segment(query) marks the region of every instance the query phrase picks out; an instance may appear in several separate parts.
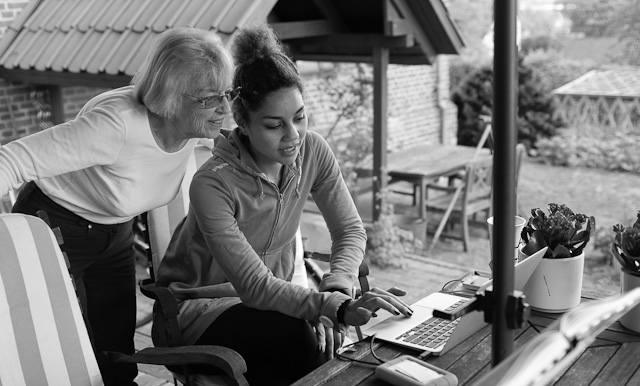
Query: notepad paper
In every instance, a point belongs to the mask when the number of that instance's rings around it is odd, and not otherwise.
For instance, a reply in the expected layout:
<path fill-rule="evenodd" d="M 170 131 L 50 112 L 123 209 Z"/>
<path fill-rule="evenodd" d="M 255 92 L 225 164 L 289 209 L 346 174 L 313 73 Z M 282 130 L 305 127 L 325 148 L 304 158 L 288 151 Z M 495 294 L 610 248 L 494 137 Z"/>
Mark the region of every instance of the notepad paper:
<path fill-rule="evenodd" d="M 442 376 L 438 373 L 426 367 L 414 362 L 406 360 L 407 361 L 402 361 L 390 367 L 389 369 L 400 373 L 415 380 L 420 383 L 425 384 Z"/>

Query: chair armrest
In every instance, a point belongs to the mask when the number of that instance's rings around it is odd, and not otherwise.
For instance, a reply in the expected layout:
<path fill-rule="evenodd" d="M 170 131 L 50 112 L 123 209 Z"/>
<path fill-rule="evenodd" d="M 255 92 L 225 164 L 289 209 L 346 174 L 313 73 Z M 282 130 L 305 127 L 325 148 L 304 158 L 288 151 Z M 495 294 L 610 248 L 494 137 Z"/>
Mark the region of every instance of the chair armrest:
<path fill-rule="evenodd" d="M 178 304 L 173 294 L 168 288 L 144 281 L 140 286 L 141 292 L 146 296 L 155 300 L 153 308 L 153 319 L 152 340 L 156 346 L 167 347 L 174 347 L 182 345 L 182 340 L 181 333 L 177 317 L 179 313 Z"/>
<path fill-rule="evenodd" d="M 222 370 L 233 379 L 244 379 L 244 374 L 247 370 L 246 364 L 243 358 L 235 351 L 226 347 L 209 345 L 194 345 L 192 346 L 166 347 L 152 347 L 146 348 L 132 355 L 128 355 L 117 352 L 105 352 L 103 353 L 111 363 L 139 363 L 159 365 L 210 364 Z"/>
<path fill-rule="evenodd" d="M 141 292 L 146 296 L 156 301 L 159 305 L 163 316 L 167 318 L 176 317 L 179 313 L 178 304 L 172 292 L 167 288 L 158 286 L 154 283 L 150 283 L 146 281 L 143 281 L 140 286 Z"/>

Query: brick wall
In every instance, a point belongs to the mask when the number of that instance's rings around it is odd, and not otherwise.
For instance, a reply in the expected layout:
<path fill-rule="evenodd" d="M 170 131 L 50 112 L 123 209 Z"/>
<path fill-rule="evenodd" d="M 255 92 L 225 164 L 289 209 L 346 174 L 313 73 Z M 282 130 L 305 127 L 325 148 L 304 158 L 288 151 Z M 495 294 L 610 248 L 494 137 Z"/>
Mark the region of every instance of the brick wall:
<path fill-rule="evenodd" d="M 17 15 L 24 7 L 28 2 L 28 0 L 0 0 L 0 37 L 3 35 L 9 25 Z"/>
<path fill-rule="evenodd" d="M 434 65 L 390 65 L 387 72 L 388 80 L 388 150 L 392 152 L 418 144 L 425 144 L 441 142 L 455 144 L 457 135 L 456 106 L 450 101 L 448 72 L 450 57 L 440 56 Z M 310 64 L 301 66 L 306 88 L 305 95 L 310 122 L 310 128 L 324 135 L 336 118 L 337 112 L 331 110 L 329 98 L 318 88 L 321 81 L 318 75 L 318 67 Z"/>
<path fill-rule="evenodd" d="M 37 113 L 33 105 L 29 99 L 30 87 L 22 84 L 17 84 L 6 82 L 0 78 L 0 144 L 6 143 L 14 139 L 40 130 L 36 118 Z"/>
<path fill-rule="evenodd" d="M 64 87 L 62 91 L 63 96 L 64 122 L 73 119 L 84 105 L 85 103 L 95 96 L 109 89 L 104 88 L 86 87 L 79 86 L 77 87 Z"/>
<path fill-rule="evenodd" d="M 10 82 L 0 77 L 0 145 L 23 136 L 39 131 L 43 127 L 37 116 L 38 112 L 30 98 L 31 93 L 35 88 L 32 84 Z M 77 113 L 88 100 L 107 89 L 84 87 L 64 87 L 62 91 L 64 115 L 62 120 L 66 121 L 74 118 Z M 0 0 L 0 38 L 4 35 L 8 26 L 28 2 L 28 0 Z"/>
<path fill-rule="evenodd" d="M 31 131 L 35 125 L 35 110 L 31 111 L 26 107 L 25 100 L 28 100 L 29 87 L 24 85 L 11 83 L 0 78 L 0 145 L 5 143 L 22 133 L 27 133 Z M 3 36 L 9 24 L 28 2 L 25 0 L 0 0 L 0 38 Z"/>

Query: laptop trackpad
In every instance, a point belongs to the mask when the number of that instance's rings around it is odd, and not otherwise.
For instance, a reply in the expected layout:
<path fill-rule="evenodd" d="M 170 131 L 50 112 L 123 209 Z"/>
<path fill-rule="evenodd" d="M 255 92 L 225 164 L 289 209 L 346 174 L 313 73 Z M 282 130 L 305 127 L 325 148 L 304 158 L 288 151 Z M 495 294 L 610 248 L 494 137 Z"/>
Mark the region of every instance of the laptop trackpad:
<path fill-rule="evenodd" d="M 445 310 L 463 299 L 462 297 L 437 292 L 439 293 L 433 293 L 411 305 L 411 307 L 414 312 L 412 316 L 408 318 L 402 315 L 395 316 L 384 310 L 377 311 L 378 316 L 370 319 L 370 321 L 362 327 L 362 334 L 369 336 L 377 333 L 378 338 L 394 339 L 409 329 L 421 323 L 432 316 L 434 309 Z"/>
<path fill-rule="evenodd" d="M 407 329 L 419 324 L 432 316 L 433 309 L 415 305 L 410 306 L 414 312 L 411 317 L 406 317 L 402 315 L 396 316 L 393 315 L 384 310 L 380 310 L 377 312 L 378 316 L 370 319 L 369 323 L 368 323 L 362 327 L 362 333 L 367 336 L 373 335 L 375 332 L 379 338 L 391 339 L 395 338 L 407 330 Z"/>

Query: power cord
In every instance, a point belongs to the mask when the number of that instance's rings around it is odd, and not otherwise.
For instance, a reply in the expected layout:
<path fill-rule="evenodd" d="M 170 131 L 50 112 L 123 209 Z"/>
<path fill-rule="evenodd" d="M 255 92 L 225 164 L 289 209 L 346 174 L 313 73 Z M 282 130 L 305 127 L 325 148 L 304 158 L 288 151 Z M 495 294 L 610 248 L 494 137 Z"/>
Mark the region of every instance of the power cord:
<path fill-rule="evenodd" d="M 369 344 L 369 348 L 372 355 L 375 359 L 379 361 L 379 363 L 352 358 L 343 354 L 340 351 L 336 352 L 336 357 L 342 360 L 371 365 L 377 366 L 383 363 L 387 362 L 387 360 L 380 358 L 376 353 L 374 349 L 374 343 L 376 334 L 371 336 Z M 349 344 L 341 348 L 343 349 L 347 349 L 354 346 L 359 343 L 364 342 L 364 340 L 360 340 Z"/>

